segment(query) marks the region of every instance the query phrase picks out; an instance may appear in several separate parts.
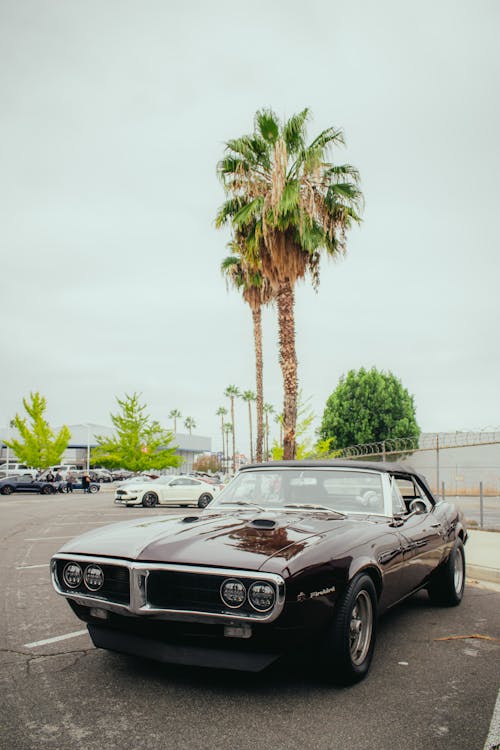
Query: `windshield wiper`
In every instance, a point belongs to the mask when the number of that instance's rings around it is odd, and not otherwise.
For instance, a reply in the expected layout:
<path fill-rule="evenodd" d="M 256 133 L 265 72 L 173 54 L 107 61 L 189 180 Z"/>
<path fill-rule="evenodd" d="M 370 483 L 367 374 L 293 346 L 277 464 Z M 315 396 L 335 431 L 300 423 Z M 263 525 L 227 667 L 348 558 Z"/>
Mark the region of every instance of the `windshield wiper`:
<path fill-rule="evenodd" d="M 326 506 L 318 504 L 296 503 L 294 504 L 287 504 L 282 507 L 287 508 L 300 508 L 318 510 L 324 510 L 334 514 L 342 518 L 348 517 L 345 514 Z"/>

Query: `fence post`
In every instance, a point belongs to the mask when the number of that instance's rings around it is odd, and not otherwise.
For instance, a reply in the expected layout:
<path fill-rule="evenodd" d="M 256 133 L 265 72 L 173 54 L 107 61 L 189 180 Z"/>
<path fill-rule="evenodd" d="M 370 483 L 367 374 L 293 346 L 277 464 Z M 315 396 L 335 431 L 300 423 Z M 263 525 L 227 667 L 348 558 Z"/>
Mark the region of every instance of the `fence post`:
<path fill-rule="evenodd" d="M 445 499 L 445 483 L 444 480 L 441 484 L 441 498 L 443 501 L 444 503 Z"/>
<path fill-rule="evenodd" d="M 484 525 L 484 508 L 483 489 L 483 483 L 484 482 L 480 481 L 480 528 L 482 529 Z"/>

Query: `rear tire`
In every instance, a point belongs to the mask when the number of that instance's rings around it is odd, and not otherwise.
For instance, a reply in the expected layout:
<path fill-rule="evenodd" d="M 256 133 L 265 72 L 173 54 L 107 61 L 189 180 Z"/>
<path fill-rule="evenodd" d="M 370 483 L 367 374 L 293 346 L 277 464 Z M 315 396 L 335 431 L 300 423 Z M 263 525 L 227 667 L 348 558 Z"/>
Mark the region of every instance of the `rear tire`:
<path fill-rule="evenodd" d="M 12 486 L 6 485 L 1 488 L 1 493 L 4 495 L 8 495 L 12 494 L 13 490 Z"/>
<path fill-rule="evenodd" d="M 156 493 L 152 492 L 146 492 L 143 497 L 142 499 L 142 503 L 143 507 L 154 507 L 157 505 L 158 501 L 158 497 Z"/>
<path fill-rule="evenodd" d="M 335 606 L 335 614 L 320 655 L 323 672 L 329 681 L 341 685 L 350 685 L 358 682 L 366 676 L 369 670 L 375 645 L 377 617 L 377 593 L 372 579 L 366 574 L 361 573 L 354 578 Z"/>
<path fill-rule="evenodd" d="M 448 559 L 446 563 L 439 568 L 434 574 L 428 586 L 428 592 L 430 600 L 434 605 L 450 607 L 459 605 L 462 601 L 465 585 L 465 560 L 464 547 L 461 539 L 457 539 Z"/>

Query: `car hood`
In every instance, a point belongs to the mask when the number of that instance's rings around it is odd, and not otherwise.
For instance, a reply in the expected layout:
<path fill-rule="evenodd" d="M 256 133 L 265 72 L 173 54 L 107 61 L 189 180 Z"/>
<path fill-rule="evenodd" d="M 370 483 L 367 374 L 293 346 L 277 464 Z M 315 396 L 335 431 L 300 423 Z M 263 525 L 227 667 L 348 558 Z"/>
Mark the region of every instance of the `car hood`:
<path fill-rule="evenodd" d="M 257 570 L 272 558 L 275 564 L 287 566 L 293 558 L 331 534 L 350 537 L 353 527 L 359 527 L 357 521 L 339 518 L 334 514 L 286 512 L 262 513 L 246 510 L 220 513 L 206 511 L 196 515 L 164 516 L 127 521 L 88 532 L 68 542 L 60 551 L 64 553 L 73 553 L 122 558 L 147 562 L 162 562 Z"/>

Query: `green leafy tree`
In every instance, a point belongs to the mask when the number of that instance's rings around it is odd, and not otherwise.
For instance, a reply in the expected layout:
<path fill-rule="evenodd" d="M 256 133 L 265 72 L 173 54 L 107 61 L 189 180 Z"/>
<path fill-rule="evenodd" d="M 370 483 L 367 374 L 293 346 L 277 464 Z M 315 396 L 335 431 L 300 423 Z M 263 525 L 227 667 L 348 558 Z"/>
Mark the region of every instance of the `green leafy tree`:
<path fill-rule="evenodd" d="M 218 172 L 228 198 L 217 214 L 216 226 L 230 224 L 234 231 L 244 235 L 247 255 L 259 263 L 262 273 L 275 291 L 278 311 L 280 360 L 284 390 L 283 422 L 284 459 L 294 459 L 296 450 L 297 394 L 297 361 L 295 339 L 294 289 L 297 282 L 309 273 L 315 287 L 319 281 L 319 263 L 321 251 L 332 257 L 344 254 L 346 246 L 346 232 L 354 222 L 361 221 L 358 212 L 363 197 L 358 187 L 359 174 L 350 164 L 336 165 L 329 162 L 329 149 L 344 144 L 343 131 L 329 127 L 308 143 L 306 136 L 306 123 L 310 110 L 305 109 L 282 123 L 272 110 L 261 110 L 256 113 L 253 133 L 227 142 L 225 155 L 218 165 Z"/>
<path fill-rule="evenodd" d="M 351 369 L 346 376 L 342 376 L 337 387 L 327 400 L 320 430 L 321 439 L 332 439 L 332 448 L 339 449 L 359 444 L 386 441 L 393 438 L 408 437 L 418 438 L 420 430 L 416 420 L 414 402 L 413 398 L 395 375 L 390 372 L 379 371 L 375 367 L 369 370 L 362 368 L 357 371 Z"/>
<path fill-rule="evenodd" d="M 188 430 L 190 435 L 192 434 L 192 430 L 196 428 L 197 425 L 193 417 L 187 416 L 184 421 L 184 425 Z"/>
<path fill-rule="evenodd" d="M 43 416 L 46 409 L 46 399 L 38 392 L 30 393 L 30 400 L 23 398 L 23 405 L 32 424 L 28 424 L 28 419 L 17 414 L 10 424 L 19 431 L 20 439 L 5 440 L 6 445 L 11 448 L 21 462 L 38 469 L 44 469 L 52 465 L 60 463 L 61 458 L 67 448 L 71 435 L 69 428 L 64 425 L 56 436 Z"/>
<path fill-rule="evenodd" d="M 114 468 L 120 467 L 134 472 L 180 466 L 183 462 L 183 458 L 176 454 L 177 446 L 170 446 L 174 436 L 170 431 L 163 429 L 157 421 L 152 420 L 146 413 L 146 406 L 139 403 L 139 394 L 135 393 L 131 395 L 126 394 L 124 399 L 116 398 L 121 411 L 116 414 L 111 414 L 111 419 L 115 428 L 115 434 L 110 438 L 96 436 L 98 444 L 92 452 L 92 460 L 93 464 Z"/>

